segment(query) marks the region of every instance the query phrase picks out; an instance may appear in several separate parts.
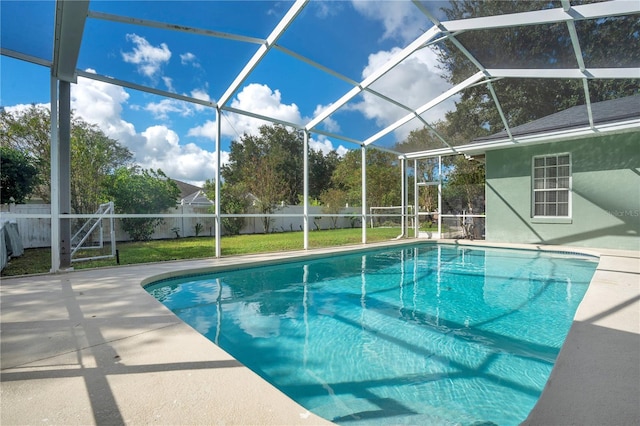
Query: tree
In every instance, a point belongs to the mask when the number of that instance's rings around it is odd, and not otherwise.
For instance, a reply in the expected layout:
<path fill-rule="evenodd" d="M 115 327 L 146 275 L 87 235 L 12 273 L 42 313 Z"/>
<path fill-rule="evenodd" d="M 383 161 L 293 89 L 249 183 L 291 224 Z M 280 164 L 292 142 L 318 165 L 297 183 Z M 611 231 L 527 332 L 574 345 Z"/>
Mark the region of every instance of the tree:
<path fill-rule="evenodd" d="M 230 149 L 229 161 L 220 171 L 225 183 L 225 189 L 234 193 L 237 200 L 239 192 L 246 191 L 245 198 L 249 193 L 256 198 L 254 204 L 258 211 L 267 215 L 271 214 L 283 203 L 294 205 L 300 202 L 304 184 L 303 153 L 304 141 L 302 132 L 295 130 L 291 131 L 280 125 L 260 127 L 258 135 L 244 135 L 237 141 L 232 141 Z M 325 156 L 321 151 L 309 150 L 309 196 L 316 199 L 330 184 L 332 174 L 340 160 L 336 152 L 332 151 Z M 263 220 L 265 232 L 269 232 L 271 219 L 266 215 Z"/>
<path fill-rule="evenodd" d="M 75 213 L 93 213 L 104 199 L 103 188 L 106 177 L 119 167 L 132 164 L 133 154 L 116 140 L 107 137 L 97 126 L 89 124 L 76 117 L 72 117 L 70 145 L 71 155 L 71 207 Z M 50 111 L 42 106 L 31 105 L 27 110 L 11 114 L 5 110 L 0 111 L 0 141 L 2 145 L 14 148 L 33 158 L 38 168 L 39 185 L 34 189 L 34 193 L 46 202 L 50 202 L 51 187 L 50 182 L 51 167 L 50 160 Z"/>
<path fill-rule="evenodd" d="M 346 203 L 352 206 L 359 206 L 362 204 L 361 187 L 361 154 L 359 150 L 347 151 L 337 166 L 333 173 L 331 180 L 332 187 L 343 191 L 346 196 Z"/>
<path fill-rule="evenodd" d="M 345 207 L 346 201 L 346 193 L 342 190 L 335 188 L 330 188 L 321 193 L 320 198 L 322 205 L 322 212 L 326 214 L 331 214 L 335 215 L 339 214 L 340 210 Z M 338 217 L 336 216 L 331 217 L 332 224 L 332 228 L 336 229 L 337 225 Z"/>
<path fill-rule="evenodd" d="M 260 127 L 259 135 L 243 135 L 239 141 L 232 141 L 230 149 L 229 162 L 221 169 L 222 178 L 231 185 L 244 184 L 247 190 L 255 194 L 255 185 L 272 185 L 277 182 L 259 182 L 254 178 L 256 171 L 253 165 L 262 162 L 264 158 L 268 158 L 267 162 L 274 172 L 269 175 L 277 180 L 278 192 L 282 193 L 280 201 L 295 205 L 298 201 L 298 194 L 302 193 L 303 179 L 302 154 L 303 141 L 298 131 L 289 131 L 283 126 L 265 126 Z"/>
<path fill-rule="evenodd" d="M 445 186 L 443 190 L 449 203 L 460 204 L 462 208 L 468 212 L 473 210 L 477 213 L 484 209 L 484 195 L 485 171 L 484 164 L 474 159 L 466 157 L 463 155 L 459 155 L 453 158 L 453 166 L 447 178 Z"/>
<path fill-rule="evenodd" d="M 375 150 L 367 150 L 367 167 L 366 171 L 367 185 L 367 201 L 370 206 L 396 206 L 401 204 L 401 177 L 399 163 L 397 155 L 373 149 Z"/>
<path fill-rule="evenodd" d="M 104 183 L 106 194 L 113 200 L 116 213 L 123 214 L 146 214 L 159 213 L 176 206 L 176 202 L 180 192 L 175 182 L 170 179 L 159 169 L 155 171 L 151 169 L 147 170 L 136 167 L 121 167 L 106 179 Z M 158 225 L 164 222 L 162 218 L 123 218 L 121 223 L 123 228 L 134 241 L 143 241 L 149 239 Z"/>
<path fill-rule="evenodd" d="M 247 192 L 242 185 L 232 185 L 222 181 L 220 192 L 220 208 L 222 214 L 241 214 L 246 212 L 249 202 Z M 222 220 L 222 225 L 227 233 L 231 235 L 238 235 L 242 229 L 245 223 L 245 218 L 241 217 L 224 217 Z M 211 200 L 215 200 L 215 183 L 207 179 L 203 188 L 207 196 Z"/>
<path fill-rule="evenodd" d="M 262 126 L 260 129 L 260 135 L 263 145 L 266 149 L 264 157 L 270 157 L 261 167 L 269 167 L 273 169 L 274 178 L 280 182 L 278 185 L 282 187 L 283 192 L 279 201 L 283 201 L 287 204 L 297 204 L 298 200 L 298 195 L 303 192 L 304 175 L 303 164 L 303 136 L 302 132 L 295 130 L 290 131 L 280 125 Z M 275 194 L 281 190 L 274 191 L 275 187 L 267 191 L 271 194 Z M 262 183 L 255 182 L 259 185 Z"/>
<path fill-rule="evenodd" d="M 230 148 L 229 161 L 220 172 L 224 180 L 233 186 L 242 183 L 248 191 L 254 192 L 250 184 L 255 173 L 251 164 L 257 163 L 260 158 L 269 157 L 268 163 L 275 171 L 275 175 L 279 180 L 284 193 L 281 201 L 293 205 L 300 203 L 304 183 L 303 156 L 304 141 L 302 132 L 295 130 L 289 130 L 281 125 L 265 126 L 260 127 L 258 135 L 244 135 L 237 141 L 233 141 Z M 309 149 L 309 198 L 318 198 L 321 193 L 330 186 L 332 173 L 341 159 L 336 152 L 332 151 L 325 155 L 321 151 Z"/>
<path fill-rule="evenodd" d="M 95 126 L 78 119 L 73 119 L 71 129 L 71 204 L 74 211 L 80 213 L 91 213 L 96 211 L 100 203 L 106 201 L 103 193 L 104 183 L 108 177 L 119 167 L 130 164 L 133 156 L 129 150 L 114 140 L 109 138 Z"/>
<path fill-rule="evenodd" d="M 420 129 L 412 130 L 404 141 L 398 142 L 394 148 L 396 151 L 406 153 L 444 148 L 447 146 L 431 129 L 424 127 Z M 447 123 L 443 121 L 438 121 L 431 126 L 440 134 L 447 131 L 446 130 Z"/>
<path fill-rule="evenodd" d="M 341 160 L 335 149 L 324 155 L 322 152 L 311 149 L 309 152 L 309 197 L 312 199 L 320 198 L 322 193 L 331 187 L 331 179 L 334 171 Z"/>
<path fill-rule="evenodd" d="M 254 172 L 253 176 L 249 178 L 248 185 L 252 194 L 256 197 L 255 206 L 259 212 L 265 215 L 262 219 L 265 233 L 269 233 L 272 220 L 268 215 L 273 213 L 286 195 L 286 191 L 284 183 L 284 179 L 273 163 L 275 158 L 271 156 L 258 158 L 252 166 Z"/>
<path fill-rule="evenodd" d="M 470 31 L 457 35 L 457 39 L 487 68 L 520 68 L 525 64 L 530 68 L 555 66 L 559 68 L 578 68 L 568 29 L 563 23 L 536 26 Z M 534 79 L 504 79 L 494 83 L 495 90 L 510 127 L 517 126 L 573 106 L 585 103 L 582 82 L 578 80 Z M 581 21 L 578 27 L 578 36 L 582 43 L 583 56 L 587 66 L 603 67 L 636 66 L 640 59 L 640 49 L 629 49 L 628 46 L 637 45 L 640 38 L 639 21 L 633 17 L 613 17 L 604 19 Z M 486 85 L 479 85 L 465 90 L 456 104 L 456 110 L 447 114 L 448 141 L 455 144 L 467 143 L 477 137 L 502 131 L 504 125 Z M 452 2 L 442 10 L 449 20 L 527 11 L 541 8 L 558 7 L 558 2 L 539 2 L 508 0 L 499 1 L 464 0 Z M 449 41 L 444 41 L 437 51 L 445 79 L 452 84 L 457 84 L 479 70 Z M 596 102 L 638 93 L 640 79 L 596 80 L 589 82 L 591 101 Z"/>
<path fill-rule="evenodd" d="M 31 105 L 28 109 L 14 114 L 2 109 L 0 113 L 0 144 L 17 150 L 34 159 L 39 170 L 38 177 L 39 184 L 34 188 L 33 195 L 37 196 L 46 202 L 50 202 L 50 115 L 49 110 L 41 106 Z"/>
<path fill-rule="evenodd" d="M 24 203 L 26 198 L 31 194 L 38 182 L 38 170 L 35 164 L 34 158 L 28 156 L 19 150 L 2 145 L 0 149 L 0 204 L 9 203 L 12 198 L 15 203 Z"/>
<path fill-rule="evenodd" d="M 399 205 L 401 201 L 401 177 L 397 155 L 375 149 L 367 149 L 366 153 L 367 169 L 367 202 L 369 206 L 388 206 Z M 334 188 L 342 190 L 346 195 L 346 200 L 350 205 L 357 206 L 361 205 L 362 182 L 361 163 L 361 151 L 354 150 L 347 152 L 334 171 L 332 178 L 332 184 Z"/>

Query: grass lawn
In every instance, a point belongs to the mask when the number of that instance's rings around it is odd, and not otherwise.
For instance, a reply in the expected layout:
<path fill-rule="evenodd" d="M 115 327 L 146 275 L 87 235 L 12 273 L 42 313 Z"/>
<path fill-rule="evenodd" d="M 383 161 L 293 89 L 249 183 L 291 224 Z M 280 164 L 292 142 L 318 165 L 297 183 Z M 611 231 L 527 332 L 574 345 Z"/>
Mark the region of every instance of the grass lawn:
<path fill-rule="evenodd" d="M 215 257 L 215 239 L 211 237 L 190 237 L 176 239 L 141 242 L 125 242 L 117 244 L 121 265 L 188 259 Z M 226 256 L 270 252 L 299 250 L 303 249 L 303 232 L 289 232 L 285 233 L 261 234 L 221 237 L 222 255 Z M 2 276 L 10 276 L 49 272 L 51 259 L 50 248 L 26 249 L 23 256 L 12 259 L 2 272 Z M 361 228 L 319 231 L 309 232 L 309 248 L 331 247 L 360 243 L 362 236 Z M 398 236 L 400 232 L 399 228 L 374 228 L 367 230 L 367 241 L 374 242 L 389 240 Z M 115 258 L 89 261 L 73 262 L 74 270 L 117 265 Z M 78 257 L 96 255 L 90 251 L 78 252 Z"/>

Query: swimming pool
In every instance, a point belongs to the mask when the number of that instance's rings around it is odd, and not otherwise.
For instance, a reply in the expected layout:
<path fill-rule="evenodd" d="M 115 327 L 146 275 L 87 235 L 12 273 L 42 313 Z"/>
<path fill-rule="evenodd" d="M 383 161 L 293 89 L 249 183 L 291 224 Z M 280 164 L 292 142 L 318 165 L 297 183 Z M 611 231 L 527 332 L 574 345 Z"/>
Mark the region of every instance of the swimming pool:
<path fill-rule="evenodd" d="M 524 420 L 540 395 L 597 264 L 594 259 L 577 255 L 501 249 L 461 248 L 454 246 L 426 244 L 365 252 L 160 281 L 145 288 L 182 319 L 309 410 L 338 424 L 517 424 Z"/>

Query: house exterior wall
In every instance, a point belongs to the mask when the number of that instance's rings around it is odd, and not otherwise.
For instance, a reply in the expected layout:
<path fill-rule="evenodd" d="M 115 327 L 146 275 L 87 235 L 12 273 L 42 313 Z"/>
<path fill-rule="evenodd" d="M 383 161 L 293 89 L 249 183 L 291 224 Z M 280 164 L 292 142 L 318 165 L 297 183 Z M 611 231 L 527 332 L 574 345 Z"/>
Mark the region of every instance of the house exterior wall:
<path fill-rule="evenodd" d="M 620 249 L 640 250 L 640 132 L 623 134 L 569 141 L 510 148 L 486 152 L 486 240 L 496 242 L 537 243 Z M 572 165 L 571 218 L 562 220 L 532 218 L 532 156 L 557 154 L 570 152 Z"/>

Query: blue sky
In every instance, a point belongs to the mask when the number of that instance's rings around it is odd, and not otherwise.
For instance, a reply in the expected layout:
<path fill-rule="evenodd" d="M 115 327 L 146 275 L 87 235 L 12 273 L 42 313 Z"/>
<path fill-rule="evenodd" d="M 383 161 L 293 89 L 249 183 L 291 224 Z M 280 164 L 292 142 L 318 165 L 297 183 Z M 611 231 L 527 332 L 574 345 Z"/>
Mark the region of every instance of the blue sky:
<path fill-rule="evenodd" d="M 125 24 L 88 18 L 77 68 L 142 85 L 216 102 L 258 48 L 258 44 Z M 215 112 L 209 108 L 79 77 L 77 84 L 72 86 L 72 107 L 77 115 L 98 126 L 109 136 L 118 140 L 134 152 L 136 161 L 144 167 L 161 168 L 171 177 L 199 184 L 215 174 L 214 147 Z M 432 25 L 409 1 L 366 2 L 362 1 L 311 1 L 277 44 L 359 82 Z M 349 90 L 351 85 L 273 48 L 226 105 L 292 122 L 305 123 Z M 147 1 L 91 1 L 89 10 L 265 39 L 291 6 L 292 2 L 200 1 L 193 2 Z M 51 60 L 54 2 L 20 2 L 2 0 L 2 47 Z M 448 89 L 449 85 L 440 77 L 435 53 L 429 49 L 421 49 L 373 85 L 375 89 L 414 108 Z M 47 68 L 1 56 L 0 104 L 11 112 L 33 103 L 49 105 L 49 73 Z M 405 111 L 367 95 L 360 95 L 321 125 L 325 130 L 363 140 L 405 115 Z M 222 122 L 223 139 L 222 160 L 226 161 L 230 141 L 245 133 L 255 133 L 264 122 L 245 116 L 225 112 Z M 335 149 L 342 153 L 354 145 L 315 134 L 310 146 L 325 151 Z M 413 122 L 384 139 L 388 145 L 405 138 L 410 130 L 421 126 L 419 122 Z M 430 114 L 429 120 L 439 118 L 452 106 L 449 102 Z M 427 2 L 428 7 L 436 14 L 441 2 Z"/>

